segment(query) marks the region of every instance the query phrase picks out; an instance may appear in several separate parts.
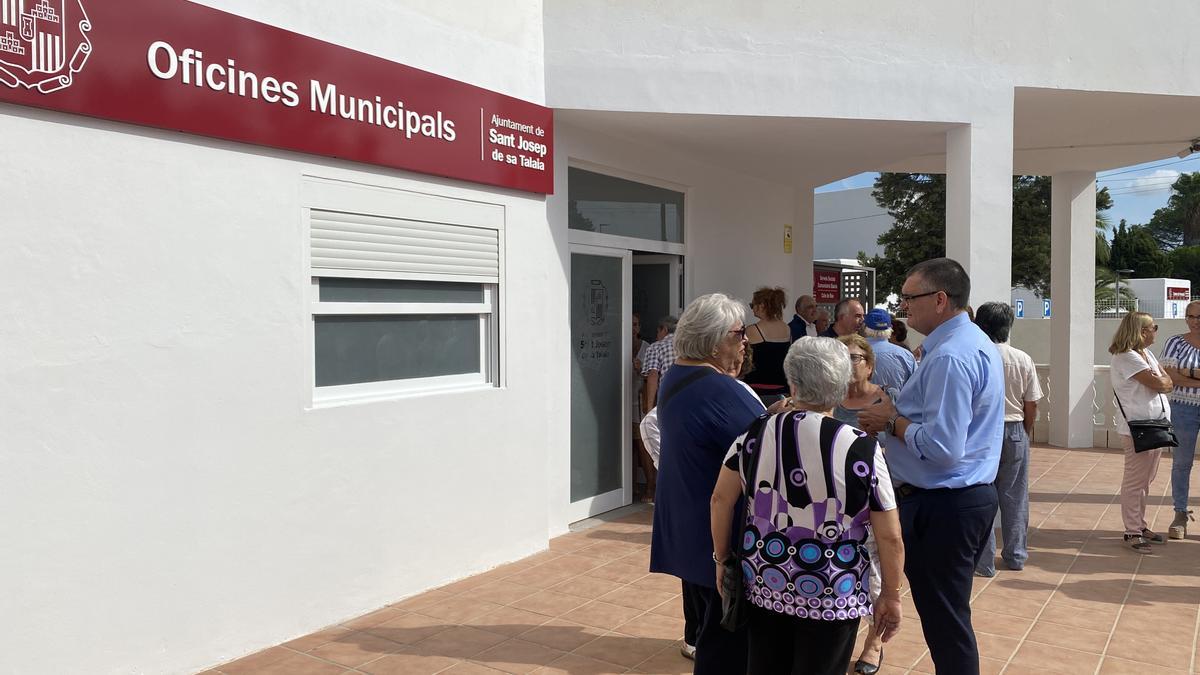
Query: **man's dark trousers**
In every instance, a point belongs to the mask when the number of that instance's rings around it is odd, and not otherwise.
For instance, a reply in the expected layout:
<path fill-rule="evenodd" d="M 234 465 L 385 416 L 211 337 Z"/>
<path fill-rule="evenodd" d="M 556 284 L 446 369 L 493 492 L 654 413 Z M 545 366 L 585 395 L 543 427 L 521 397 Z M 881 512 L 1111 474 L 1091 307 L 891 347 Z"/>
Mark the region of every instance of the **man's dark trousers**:
<path fill-rule="evenodd" d="M 898 502 L 905 552 L 905 571 L 927 643 L 937 672 L 955 675 L 976 675 L 980 672 L 978 650 L 971 622 L 970 599 L 974 570 L 987 541 L 997 507 L 997 496 L 993 485 L 987 484 L 958 489 L 908 490 L 901 488 Z"/>

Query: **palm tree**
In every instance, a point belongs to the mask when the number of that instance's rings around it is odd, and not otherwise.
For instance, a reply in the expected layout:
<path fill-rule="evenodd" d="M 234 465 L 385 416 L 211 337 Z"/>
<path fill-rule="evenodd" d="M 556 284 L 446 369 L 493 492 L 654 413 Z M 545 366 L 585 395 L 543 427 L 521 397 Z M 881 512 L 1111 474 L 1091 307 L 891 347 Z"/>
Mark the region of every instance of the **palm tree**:
<path fill-rule="evenodd" d="M 1116 273 L 1105 267 L 1096 266 L 1095 301 L 1098 307 L 1104 306 L 1113 307 L 1116 302 L 1116 290 L 1115 286 L 1116 278 Z M 1128 311 L 1133 310 L 1136 297 L 1126 285 L 1122 285 L 1120 292 L 1121 298 L 1120 305 L 1122 309 Z"/>
<path fill-rule="evenodd" d="M 1107 237 L 1107 233 L 1110 226 L 1110 218 L 1104 213 L 1097 210 L 1096 217 L 1096 262 L 1097 268 L 1107 268 L 1111 257 L 1111 245 Z"/>

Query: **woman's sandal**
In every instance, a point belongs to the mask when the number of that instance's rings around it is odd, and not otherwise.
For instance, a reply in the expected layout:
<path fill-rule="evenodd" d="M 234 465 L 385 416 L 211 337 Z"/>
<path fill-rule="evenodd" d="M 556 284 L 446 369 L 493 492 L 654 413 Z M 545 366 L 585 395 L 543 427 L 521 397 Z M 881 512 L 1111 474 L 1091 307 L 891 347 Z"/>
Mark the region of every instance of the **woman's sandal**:
<path fill-rule="evenodd" d="M 879 654 L 879 664 L 870 664 L 860 659 L 856 661 L 853 672 L 864 675 L 874 675 L 879 672 L 883 662 L 883 651 L 881 647 Z"/>

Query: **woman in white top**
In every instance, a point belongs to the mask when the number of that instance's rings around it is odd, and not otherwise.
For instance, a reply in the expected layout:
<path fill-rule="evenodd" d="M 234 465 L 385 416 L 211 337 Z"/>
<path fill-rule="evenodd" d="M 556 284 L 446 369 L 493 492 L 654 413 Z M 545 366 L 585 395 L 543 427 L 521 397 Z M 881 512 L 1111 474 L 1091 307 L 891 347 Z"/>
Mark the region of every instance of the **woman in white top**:
<path fill-rule="evenodd" d="M 1170 406 L 1164 394 L 1172 391 L 1174 385 L 1149 348 L 1154 343 L 1158 328 L 1151 315 L 1141 312 L 1130 312 L 1124 317 L 1117 330 L 1109 349 L 1112 354 L 1110 376 L 1114 392 L 1125 414 L 1117 414 L 1117 425 L 1124 452 L 1124 472 L 1121 490 L 1121 508 L 1125 532 L 1123 540 L 1139 553 L 1149 553 L 1152 545 L 1166 543 L 1163 536 L 1148 529 L 1145 519 L 1146 497 L 1157 471 L 1161 449 L 1153 449 L 1138 453 L 1134 451 L 1133 443 L 1126 420 L 1170 418 Z"/>

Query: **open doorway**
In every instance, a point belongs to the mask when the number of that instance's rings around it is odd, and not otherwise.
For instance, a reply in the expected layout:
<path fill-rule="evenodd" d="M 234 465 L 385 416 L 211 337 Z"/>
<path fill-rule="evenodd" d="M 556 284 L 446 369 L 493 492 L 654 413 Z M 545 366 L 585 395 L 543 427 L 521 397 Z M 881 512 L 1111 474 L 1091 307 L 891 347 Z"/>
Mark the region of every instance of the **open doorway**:
<path fill-rule="evenodd" d="M 669 315 L 676 316 L 681 312 L 682 256 L 640 253 L 635 251 L 633 255 L 632 299 L 633 312 L 641 316 L 641 338 L 653 344 L 655 338 L 655 330 L 660 319 Z"/>
<path fill-rule="evenodd" d="M 643 354 L 650 352 L 650 347 L 660 336 L 657 328 L 668 315 L 677 319 L 681 311 L 680 300 L 682 293 L 682 257 L 677 255 L 655 254 L 634 252 L 632 256 L 632 315 L 637 318 L 635 325 L 639 333 L 633 338 L 631 348 L 635 355 L 632 412 L 635 419 L 639 420 L 648 412 L 656 398 L 644 390 L 649 385 L 641 375 L 647 366 L 643 362 Z M 632 429 L 632 487 L 634 500 L 652 501 L 654 497 L 656 470 L 648 453 L 639 428 Z"/>

